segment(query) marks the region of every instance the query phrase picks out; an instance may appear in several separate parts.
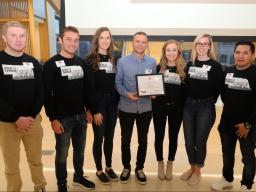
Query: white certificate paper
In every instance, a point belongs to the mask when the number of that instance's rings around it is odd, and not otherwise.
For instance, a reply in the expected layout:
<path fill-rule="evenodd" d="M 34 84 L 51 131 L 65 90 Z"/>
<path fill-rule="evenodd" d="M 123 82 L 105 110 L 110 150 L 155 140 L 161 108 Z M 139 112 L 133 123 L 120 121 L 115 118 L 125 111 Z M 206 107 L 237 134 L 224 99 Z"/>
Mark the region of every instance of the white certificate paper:
<path fill-rule="evenodd" d="M 137 89 L 138 96 L 150 96 L 165 95 L 164 81 L 163 76 L 162 74 L 144 74 L 142 75 L 136 75 Z"/>

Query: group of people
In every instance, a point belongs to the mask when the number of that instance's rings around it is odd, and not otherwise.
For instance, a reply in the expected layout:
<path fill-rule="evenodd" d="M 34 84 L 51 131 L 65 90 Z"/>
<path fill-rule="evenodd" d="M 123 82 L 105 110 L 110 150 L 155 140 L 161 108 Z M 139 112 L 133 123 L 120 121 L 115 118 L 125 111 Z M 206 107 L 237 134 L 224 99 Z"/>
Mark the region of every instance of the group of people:
<path fill-rule="evenodd" d="M 116 59 L 113 53 L 113 40 L 110 30 L 106 27 L 102 27 L 97 30 L 94 36 L 90 54 L 83 60 L 75 54 L 79 46 L 79 30 L 72 26 L 65 27 L 61 33 L 59 39 L 61 51 L 46 62 L 42 70 L 37 60 L 23 52 L 27 41 L 27 33 L 25 27 L 17 21 L 11 21 L 4 24 L 2 31 L 2 37 L 7 46 L 0 53 L 0 145 L 4 160 L 7 185 L 7 191 L 21 191 L 22 183 L 19 167 L 20 157 L 20 142 L 24 145 L 34 187 L 34 192 L 45 191 L 46 181 L 43 174 L 43 168 L 41 157 L 43 131 L 41 125 L 40 109 L 44 106 L 56 139 L 55 173 L 59 192 L 67 192 L 67 160 L 70 143 L 72 140 L 73 152 L 73 163 L 74 169 L 73 184 L 88 189 L 94 189 L 96 185 L 85 176 L 83 171 L 87 124 L 92 123 L 94 137 L 92 150 L 96 168 L 96 176 L 101 183 L 106 184 L 119 179 L 121 183 L 127 183 L 130 177 L 131 169 L 131 153 L 130 146 L 134 124 L 136 122 L 138 141 L 138 146 L 135 170 L 135 177 L 140 184 L 147 184 L 147 177 L 143 170 L 146 157 L 149 126 L 152 118 L 155 132 L 155 151 L 158 164 L 158 178 L 162 180 L 171 180 L 173 164 L 177 150 L 178 136 L 182 121 L 184 130 L 185 145 L 190 168 L 181 175 L 181 179 L 186 181 L 189 185 L 195 185 L 199 183 L 201 178 L 201 170 L 205 162 L 207 147 L 207 140 L 214 123 L 216 115 L 215 104 L 220 94 L 224 105 L 223 110 L 218 128 L 222 144 L 223 164 L 222 177 L 219 182 L 212 184 L 211 189 L 222 190 L 233 186 L 234 155 L 237 140 L 239 141 L 244 166 L 240 190 L 251 190 L 253 183 L 256 166 L 255 162 L 256 104 L 253 99 L 256 98 L 256 67 L 252 64 L 255 58 L 255 47 L 253 43 L 248 41 L 239 41 L 234 47 L 234 65 L 224 70 L 216 60 L 211 36 L 207 34 L 198 35 L 193 42 L 191 61 L 186 64 L 182 57 L 182 52 L 179 42 L 172 40 L 167 41 L 162 48 L 162 54 L 159 64 L 152 58 L 145 54 L 148 44 L 148 37 L 146 33 L 140 32 L 135 33 L 132 40 L 133 44 L 133 52 L 129 55 Z M 137 92 L 136 75 L 158 73 L 163 75 L 165 90 L 165 96 L 148 96 L 140 97 Z M 121 148 L 123 169 L 119 178 L 112 167 L 113 140 L 117 118 L 119 118 L 121 130 Z M 164 161 L 163 144 L 167 119 L 169 141 L 167 162 Z M 102 150 L 105 157 L 105 170 L 102 164 Z"/>

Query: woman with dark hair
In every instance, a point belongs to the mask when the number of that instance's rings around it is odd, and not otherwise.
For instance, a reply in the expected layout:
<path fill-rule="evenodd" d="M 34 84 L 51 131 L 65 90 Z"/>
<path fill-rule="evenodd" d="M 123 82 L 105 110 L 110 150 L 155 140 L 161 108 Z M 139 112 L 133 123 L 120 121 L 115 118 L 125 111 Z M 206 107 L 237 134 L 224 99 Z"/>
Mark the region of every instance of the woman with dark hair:
<path fill-rule="evenodd" d="M 119 180 L 116 174 L 112 168 L 112 161 L 113 141 L 114 133 L 117 117 L 117 112 L 118 96 L 115 88 L 116 60 L 113 54 L 113 41 L 112 36 L 110 30 L 106 27 L 100 27 L 96 32 L 93 39 L 92 47 L 91 52 L 86 59 L 86 63 L 91 66 L 94 73 L 94 79 L 95 95 L 95 101 L 93 105 L 94 107 L 88 111 L 88 121 L 92 123 L 94 134 L 93 150 L 93 154 L 97 170 L 96 174 L 100 182 L 104 184 L 109 184 L 111 180 Z M 105 172 L 103 171 L 102 164 L 102 144 L 105 156 L 106 164 Z"/>
<path fill-rule="evenodd" d="M 155 150 L 158 163 L 158 175 L 159 179 L 164 180 L 164 179 L 171 180 L 172 178 L 172 166 L 175 156 L 177 149 L 177 145 L 178 135 L 180 128 L 182 120 L 183 106 L 184 101 L 183 90 L 183 81 L 185 78 L 184 66 L 184 61 L 182 57 L 182 52 L 180 46 L 178 42 L 174 40 L 168 40 L 164 45 L 162 49 L 162 56 L 159 64 L 157 67 L 157 73 L 163 73 L 164 77 L 164 82 L 165 86 L 166 94 L 165 96 L 159 96 L 154 99 L 152 103 L 153 111 L 153 120 L 155 132 Z M 169 147 L 168 160 L 166 166 L 166 172 L 163 158 L 163 142 L 165 133 L 165 129 L 167 118 L 168 116 L 169 136 Z"/>

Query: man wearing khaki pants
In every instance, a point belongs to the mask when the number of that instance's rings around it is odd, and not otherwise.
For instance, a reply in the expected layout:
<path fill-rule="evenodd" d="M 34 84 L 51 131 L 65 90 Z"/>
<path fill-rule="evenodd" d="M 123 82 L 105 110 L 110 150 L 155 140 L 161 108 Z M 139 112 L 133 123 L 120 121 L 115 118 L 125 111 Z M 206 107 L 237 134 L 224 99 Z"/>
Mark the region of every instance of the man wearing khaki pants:
<path fill-rule="evenodd" d="M 46 182 L 43 173 L 43 168 L 41 160 L 42 144 L 43 131 L 41 125 L 41 118 L 39 114 L 43 104 L 43 88 L 41 67 L 36 59 L 28 55 L 23 52 L 26 45 L 26 39 L 27 35 L 25 27 L 17 21 L 12 21 L 4 24 L 2 31 L 2 37 L 6 45 L 6 48 L 0 52 L 0 134 L 0 147 L 3 155 L 5 167 L 5 172 L 7 183 L 7 191 L 20 191 L 22 186 L 21 176 L 19 168 L 20 154 L 20 143 L 22 142 L 24 146 L 31 174 L 31 177 L 34 184 L 34 191 L 45 191 Z"/>

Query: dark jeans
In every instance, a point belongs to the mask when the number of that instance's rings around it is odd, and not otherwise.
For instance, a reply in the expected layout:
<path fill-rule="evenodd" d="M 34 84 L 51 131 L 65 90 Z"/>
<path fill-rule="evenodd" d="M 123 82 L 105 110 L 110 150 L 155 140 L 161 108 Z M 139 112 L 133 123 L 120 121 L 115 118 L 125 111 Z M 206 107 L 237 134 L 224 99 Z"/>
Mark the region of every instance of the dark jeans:
<path fill-rule="evenodd" d="M 155 151 L 157 159 L 157 161 L 161 161 L 164 159 L 163 156 L 163 142 L 165 134 L 165 129 L 167 118 L 168 116 L 168 121 L 169 147 L 168 160 L 170 161 L 174 161 L 176 152 L 177 150 L 177 145 L 178 135 L 180 128 L 182 120 L 182 106 L 178 107 L 173 106 L 173 105 L 168 106 L 168 102 L 167 104 L 159 110 L 153 110 L 153 119 L 155 134 Z"/>
<path fill-rule="evenodd" d="M 233 171 L 235 160 L 235 151 L 237 140 L 238 140 L 240 144 L 240 148 L 242 155 L 242 161 L 244 165 L 243 170 L 241 185 L 245 185 L 249 189 L 251 189 L 255 175 L 256 166 L 255 159 L 255 151 L 254 153 L 255 145 L 255 129 L 251 129 L 248 134 L 246 139 L 239 139 L 235 133 L 236 132 L 228 132 L 230 133 L 223 132 L 219 132 L 220 134 L 221 141 L 222 145 L 223 161 L 223 171 L 222 169 L 223 176 L 227 181 L 232 182 L 234 179 L 233 175 L 234 171 Z M 230 127 L 231 129 L 235 129 L 234 127 Z"/>
<path fill-rule="evenodd" d="M 111 98 L 111 94 L 102 94 L 101 102 L 99 108 L 99 112 L 101 113 L 103 117 L 103 121 L 102 125 L 98 126 L 97 127 L 94 123 L 92 124 L 94 133 L 93 152 L 94 160 L 98 171 L 102 170 L 102 145 L 104 139 L 104 141 L 103 147 L 105 158 L 107 168 L 112 166 L 112 161 L 113 141 L 115 128 L 116 124 L 117 116 L 117 103 Z"/>
<path fill-rule="evenodd" d="M 86 115 L 85 113 L 77 115 L 76 115 L 63 118 L 59 119 L 59 120 L 62 125 L 65 131 L 61 134 L 55 134 L 56 142 L 56 148 L 55 169 L 57 181 L 59 183 L 66 183 L 67 175 L 67 160 L 68 152 L 70 144 L 70 139 L 72 140 L 73 150 L 73 164 L 75 171 L 74 175 L 74 179 L 78 179 L 82 177 L 83 177 L 84 152 L 86 140 L 86 132 L 87 128 Z"/>
<path fill-rule="evenodd" d="M 147 149 L 147 139 L 148 131 L 150 123 L 152 117 L 152 113 L 151 111 L 142 113 L 141 114 L 122 112 L 124 111 L 119 111 L 119 115 L 121 130 L 121 143 L 122 159 L 122 163 L 124 167 L 125 168 L 131 170 L 130 159 L 131 161 L 131 156 L 130 145 L 132 134 L 133 129 L 134 121 L 136 121 L 138 140 L 138 148 L 137 153 L 136 170 L 138 170 L 143 169 L 145 161 Z"/>
<path fill-rule="evenodd" d="M 213 125 L 215 121 L 216 114 L 215 107 L 215 103 L 214 98 L 210 97 L 205 99 L 197 99 L 187 98 L 185 102 L 184 110 L 183 115 L 183 123 L 186 149 L 190 165 L 195 165 L 199 167 L 203 167 L 206 155 L 207 147 L 207 142 L 209 134 Z"/>

